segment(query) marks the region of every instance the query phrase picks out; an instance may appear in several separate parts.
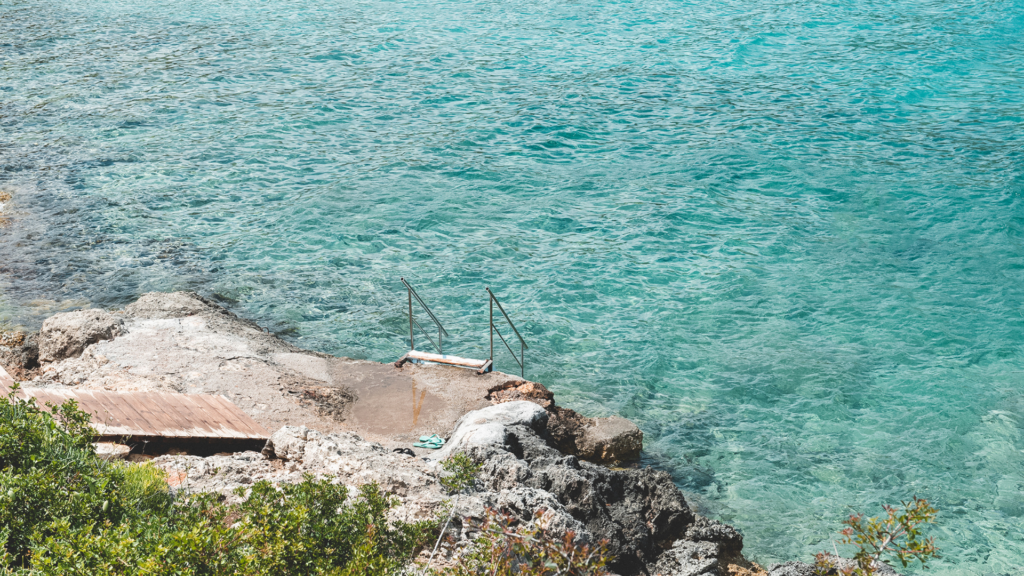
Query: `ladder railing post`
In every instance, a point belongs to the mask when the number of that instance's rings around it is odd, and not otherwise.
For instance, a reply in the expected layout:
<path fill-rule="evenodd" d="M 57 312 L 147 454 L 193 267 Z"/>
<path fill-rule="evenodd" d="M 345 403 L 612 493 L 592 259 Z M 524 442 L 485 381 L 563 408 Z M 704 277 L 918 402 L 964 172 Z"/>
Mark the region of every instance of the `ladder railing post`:
<path fill-rule="evenodd" d="M 434 314 L 427 305 L 420 297 L 415 290 L 404 278 L 400 279 L 407 289 L 407 301 L 409 318 L 410 334 L 410 349 L 415 351 L 415 342 L 414 337 L 415 329 L 419 328 L 427 340 L 439 353 L 443 354 L 443 336 L 450 336 L 445 329 L 438 318 Z M 430 337 L 430 333 L 417 322 L 413 315 L 413 302 L 414 298 L 418 302 L 431 321 L 437 326 L 438 332 L 438 339 L 436 342 Z"/>
<path fill-rule="evenodd" d="M 521 377 L 525 378 L 525 345 L 521 340 L 521 358 L 520 362 L 521 370 Z"/>
<path fill-rule="evenodd" d="M 488 292 L 489 298 L 489 329 L 491 353 L 490 360 L 493 364 L 493 336 L 496 331 L 503 344 L 520 366 L 521 370 L 521 377 L 525 378 L 525 349 L 527 348 L 525 341 L 519 333 L 512 321 L 492 291 L 488 287 L 484 289 Z M 496 303 L 499 310 L 517 338 L 520 340 L 521 348 L 520 357 L 516 358 L 514 351 L 502 335 L 493 322 L 493 310 Z"/>
<path fill-rule="evenodd" d="M 410 335 L 410 349 L 415 351 L 414 340 L 413 317 L 412 312 L 412 296 L 411 287 L 407 288 L 408 302 L 409 323 Z"/>

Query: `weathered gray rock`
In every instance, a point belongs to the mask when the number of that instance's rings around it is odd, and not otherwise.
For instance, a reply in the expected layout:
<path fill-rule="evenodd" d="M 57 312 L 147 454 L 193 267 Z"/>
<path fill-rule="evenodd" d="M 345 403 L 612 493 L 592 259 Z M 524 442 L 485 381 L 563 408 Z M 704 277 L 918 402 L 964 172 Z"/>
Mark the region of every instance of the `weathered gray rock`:
<path fill-rule="evenodd" d="M 100 458 L 104 460 L 124 460 L 129 456 L 131 449 L 129 446 L 122 444 L 107 442 L 94 443 L 95 454 Z"/>
<path fill-rule="evenodd" d="M 768 576 L 814 576 L 816 568 L 812 565 L 797 561 L 791 561 L 771 566 L 768 572 Z M 844 570 L 857 568 L 857 563 L 852 559 L 840 557 L 830 553 L 825 553 L 824 557 L 836 567 L 829 576 L 839 576 Z M 902 576 L 886 563 L 875 563 L 876 574 L 880 576 Z"/>
<path fill-rule="evenodd" d="M 622 574 L 643 573 L 671 542 L 683 537 L 695 518 L 684 498 L 666 473 L 650 469 L 612 470 L 562 453 L 551 445 L 546 437 L 548 413 L 537 404 L 527 401 L 513 401 L 468 413 L 458 423 L 445 448 L 429 458 L 438 461 L 453 453 L 464 451 L 483 463 L 481 478 L 485 490 L 502 494 L 517 494 L 523 497 L 522 505 L 509 507 L 523 521 L 529 521 L 538 510 L 549 511 L 554 525 L 573 532 L 584 541 L 608 540 L 610 552 L 617 557 L 613 569 Z"/>
<path fill-rule="evenodd" d="M 487 407 L 468 413 L 457 421 L 451 436 L 443 448 L 427 457 L 433 461 L 439 461 L 457 452 L 488 454 L 498 451 L 509 450 L 512 446 L 508 431 L 509 426 L 525 426 L 539 433 L 545 429 L 548 416 L 547 412 L 537 404 L 527 401 L 515 401 Z"/>
<path fill-rule="evenodd" d="M 351 433 L 324 434 L 304 427 L 286 426 L 273 434 L 262 453 L 250 452 L 204 457 L 185 455 L 166 455 L 153 459 L 152 463 L 168 472 L 172 485 L 193 492 L 216 492 L 235 502 L 239 497 L 232 492 L 237 488 L 249 486 L 258 481 L 265 480 L 275 483 L 299 483 L 305 474 L 333 480 L 355 488 L 373 482 L 397 497 L 401 503 L 393 512 L 392 517 L 406 521 L 431 519 L 446 497 L 438 481 L 434 468 L 420 459 L 386 450 L 379 444 L 368 442 Z"/>
<path fill-rule="evenodd" d="M 343 432 L 331 434 L 325 434 L 303 427 L 286 426 L 271 435 L 263 452 L 266 457 L 301 463 L 304 470 L 317 474 L 342 478 L 349 484 L 360 485 L 375 482 L 384 489 L 402 498 L 419 491 L 417 498 L 429 500 L 431 505 L 437 504 L 443 499 L 432 467 L 418 459 L 384 449 L 381 445 L 365 441 L 357 435 Z"/>
<path fill-rule="evenodd" d="M 584 524 L 572 516 L 561 502 L 557 500 L 553 494 L 545 491 L 523 486 L 518 486 L 512 489 L 497 492 L 497 498 L 488 498 L 494 508 L 513 514 L 522 519 L 538 518 L 542 527 L 555 535 L 574 534 L 578 543 L 583 544 L 590 542 L 591 536 Z"/>
<path fill-rule="evenodd" d="M 812 565 L 797 561 L 790 561 L 783 564 L 778 564 L 771 566 L 768 572 L 768 576 L 815 576 L 815 569 Z"/>
<path fill-rule="evenodd" d="M 4 366 L 12 375 L 23 379 L 30 370 L 39 367 L 39 353 L 36 335 L 19 332 L 0 333 L 0 366 Z"/>
<path fill-rule="evenodd" d="M 88 345 L 104 340 L 111 340 L 123 331 L 123 321 L 107 312 L 99 309 L 89 309 L 57 314 L 44 321 L 39 337 L 39 359 L 43 362 L 53 362 L 80 355 Z"/>
<path fill-rule="evenodd" d="M 712 542 L 681 540 L 675 543 L 661 558 L 653 571 L 661 576 L 721 576 L 723 571 L 719 571 L 721 551 L 719 544 Z"/>
<path fill-rule="evenodd" d="M 723 554 L 737 554 L 742 550 L 743 542 L 742 535 L 732 527 L 715 520 L 712 520 L 702 516 L 697 516 L 694 522 L 687 530 L 685 536 L 687 540 L 713 542 L 720 545 Z"/>
<path fill-rule="evenodd" d="M 596 462 L 615 462 L 635 460 L 639 458 L 643 445 L 643 433 L 636 424 L 624 418 L 616 416 L 592 419 L 592 424 L 583 429 L 582 437 L 577 440 L 577 449 L 576 454 L 581 458 Z"/>

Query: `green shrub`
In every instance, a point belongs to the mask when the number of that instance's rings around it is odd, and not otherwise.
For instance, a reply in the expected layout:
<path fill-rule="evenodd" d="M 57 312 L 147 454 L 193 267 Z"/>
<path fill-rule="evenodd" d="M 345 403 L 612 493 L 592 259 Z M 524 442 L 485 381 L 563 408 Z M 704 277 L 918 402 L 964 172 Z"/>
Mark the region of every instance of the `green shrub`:
<path fill-rule="evenodd" d="M 888 564 L 891 558 L 899 560 L 904 568 L 917 559 L 925 568 L 927 560 L 939 557 L 933 538 L 924 538 L 921 529 L 923 524 L 934 522 L 937 512 L 927 501 L 914 496 L 913 500 L 902 503 L 902 510 L 894 506 L 883 505 L 888 517 L 881 520 L 877 517 L 865 518 L 863 514 L 853 514 L 843 523 L 848 526 L 841 531 L 844 544 L 857 546 L 854 556 L 856 567 L 839 569 L 826 553 L 816 555 L 815 572 L 820 575 L 870 576 L 877 573 L 880 563 Z"/>
<path fill-rule="evenodd" d="M 93 575 L 307 575 L 387 574 L 399 572 L 436 531 L 436 522 L 388 522 L 387 514 L 396 501 L 373 484 L 362 487 L 353 499 L 345 487 L 308 476 L 299 484 L 277 486 L 262 481 L 236 494 L 245 498 L 239 505 L 224 505 L 216 494 L 195 494 L 175 500 L 167 488 L 163 472 L 153 466 L 103 461 L 94 454 L 89 418 L 71 402 L 51 410 L 10 396 L 0 399 L 0 535 L 0 573 L 51 576 L 70 574 Z"/>
<path fill-rule="evenodd" d="M 276 486 L 264 480 L 236 493 L 242 502 L 228 506 L 216 493 L 175 496 L 168 490 L 164 473 L 155 466 L 104 461 L 95 455 L 89 417 L 70 402 L 56 408 L 38 406 L 34 400 L 23 401 L 0 396 L 0 576 L 286 576 L 382 576 L 407 572 L 416 553 L 438 533 L 437 521 L 409 523 L 387 520 L 397 500 L 374 484 L 364 486 L 353 496 L 346 487 L 306 475 L 301 483 Z M 455 571 L 456 575 L 495 574 L 601 574 L 608 558 L 604 547 L 576 547 L 571 535 L 553 539 L 535 522 L 513 528 L 510 520 L 493 513 L 482 527 L 482 537 Z M 444 461 L 443 486 L 457 494 L 472 487 L 480 467 L 462 454 Z"/>
<path fill-rule="evenodd" d="M 450 494 L 459 493 L 474 486 L 483 464 L 476 464 L 467 454 L 460 452 L 450 456 L 441 462 L 442 470 L 446 473 L 438 479 L 443 488 Z"/>
<path fill-rule="evenodd" d="M 38 406 L 34 399 L 23 401 L 15 399 L 13 393 L 6 398 L 0 397 L 0 526 L 5 526 L 6 536 L 4 547 L 9 564 L 26 566 L 32 540 L 50 536 L 58 529 L 77 529 L 107 522 L 116 525 L 141 515 L 166 514 L 170 509 L 172 500 L 160 472 L 154 468 L 106 462 L 96 456 L 93 447 L 94 431 L 88 426 L 89 416 L 79 410 L 73 401 L 52 409 Z"/>

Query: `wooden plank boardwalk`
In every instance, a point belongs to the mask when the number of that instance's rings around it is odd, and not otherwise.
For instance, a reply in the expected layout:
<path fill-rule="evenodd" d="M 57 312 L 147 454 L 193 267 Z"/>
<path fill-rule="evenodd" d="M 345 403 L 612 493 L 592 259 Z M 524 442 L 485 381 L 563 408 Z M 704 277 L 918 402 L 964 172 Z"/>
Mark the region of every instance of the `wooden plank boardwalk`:
<path fill-rule="evenodd" d="M 77 400 L 80 409 L 92 415 L 92 426 L 101 440 L 126 440 L 130 443 L 155 443 L 162 446 L 187 448 L 204 445 L 207 451 L 221 447 L 227 449 L 245 446 L 249 449 L 260 449 L 270 435 L 267 431 L 230 401 L 222 396 L 157 392 L 117 392 L 113 391 L 39 388 L 22 388 L 17 395 L 22 398 L 33 397 L 39 405 L 58 405 L 70 399 Z M 0 367 L 0 394 L 7 395 L 14 380 Z"/>

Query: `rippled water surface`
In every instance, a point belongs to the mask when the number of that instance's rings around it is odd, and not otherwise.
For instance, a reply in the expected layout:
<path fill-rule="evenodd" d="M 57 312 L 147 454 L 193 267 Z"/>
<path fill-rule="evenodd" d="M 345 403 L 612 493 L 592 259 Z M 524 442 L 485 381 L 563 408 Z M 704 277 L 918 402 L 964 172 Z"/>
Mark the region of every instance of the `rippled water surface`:
<path fill-rule="evenodd" d="M 550 384 L 564 403 L 592 414 L 623 414 L 643 426 L 651 461 L 668 469 L 704 510 L 741 528 L 749 555 L 763 563 L 803 557 L 827 547 L 850 507 L 869 511 L 918 493 L 942 509 L 935 535 L 946 554 L 935 574 L 1020 574 L 1024 551 L 1024 3 L 917 0 L 814 2 L 534 1 L 92 1 L 0 0 L 0 188 L 13 194 L 0 235 L 0 322 L 35 326 L 52 311 L 88 305 L 117 307 L 150 290 L 197 289 L 305 347 L 355 357 L 393 361 L 407 346 L 401 275 L 413 281 L 453 334 L 448 351 L 486 356 L 486 285 L 501 297 L 529 343 L 527 377 Z M 514 371 L 506 354 L 497 367 Z"/>

